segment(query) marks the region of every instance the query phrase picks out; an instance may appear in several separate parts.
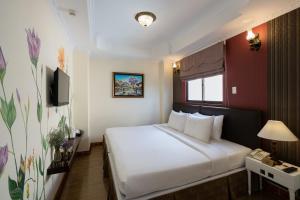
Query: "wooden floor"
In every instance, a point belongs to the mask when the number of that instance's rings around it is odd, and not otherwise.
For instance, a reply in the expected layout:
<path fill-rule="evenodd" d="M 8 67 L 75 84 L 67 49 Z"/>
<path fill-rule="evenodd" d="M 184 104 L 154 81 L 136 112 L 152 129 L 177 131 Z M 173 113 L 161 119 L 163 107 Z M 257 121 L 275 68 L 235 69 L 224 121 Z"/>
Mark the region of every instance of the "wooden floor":
<path fill-rule="evenodd" d="M 65 185 L 60 199 L 63 200 L 105 200 L 107 195 L 106 190 L 106 186 L 103 180 L 102 171 L 102 154 L 103 150 L 102 146 L 94 146 L 91 151 L 90 155 L 81 155 L 76 157 L 73 164 L 71 171 L 70 171 Z"/>
<path fill-rule="evenodd" d="M 106 200 L 106 185 L 103 180 L 102 171 L 102 156 L 103 150 L 102 146 L 94 146 L 91 151 L 91 154 L 87 155 L 81 155 L 76 157 L 71 170 L 68 177 L 60 199 L 63 200 Z M 278 198 L 271 197 L 263 193 L 257 193 L 249 197 L 250 196 L 246 196 L 239 200 L 273 200 Z"/>

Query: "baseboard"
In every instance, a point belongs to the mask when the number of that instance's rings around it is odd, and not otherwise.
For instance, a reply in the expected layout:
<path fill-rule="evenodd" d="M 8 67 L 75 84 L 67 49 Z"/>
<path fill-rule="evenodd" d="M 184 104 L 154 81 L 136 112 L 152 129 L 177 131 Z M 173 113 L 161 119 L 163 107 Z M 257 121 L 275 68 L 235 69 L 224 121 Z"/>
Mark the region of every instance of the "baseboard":
<path fill-rule="evenodd" d="M 76 152 L 76 156 L 89 155 L 91 151 L 92 148 L 96 146 L 102 146 L 103 144 L 103 142 L 93 142 L 95 143 L 91 143 L 90 146 L 89 150 L 85 151 Z"/>

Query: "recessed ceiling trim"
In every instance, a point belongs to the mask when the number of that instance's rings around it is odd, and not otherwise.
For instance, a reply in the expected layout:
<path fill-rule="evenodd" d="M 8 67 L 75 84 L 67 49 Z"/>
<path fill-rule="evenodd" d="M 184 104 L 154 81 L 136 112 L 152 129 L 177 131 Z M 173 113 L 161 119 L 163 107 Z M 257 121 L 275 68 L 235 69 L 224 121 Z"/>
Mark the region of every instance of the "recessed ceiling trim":
<path fill-rule="evenodd" d="M 215 0 L 189 0 L 189 4 L 180 0 L 150 1 L 128 0 L 124 0 L 116 4 L 108 0 L 90 0 L 84 1 L 62 0 L 49 0 L 63 28 L 65 29 L 71 44 L 77 47 L 86 47 L 93 51 L 127 57 L 143 57 L 147 56 L 152 57 L 161 58 L 168 55 L 187 55 L 211 45 L 215 42 L 225 40 L 246 30 L 254 27 L 262 23 L 296 8 L 300 5 L 300 0 L 267 0 L 263 1 L 257 0 L 242 0 L 238 1 L 232 0 L 225 1 L 226 3 Z M 140 10 L 153 11 L 158 17 L 154 26 L 149 29 L 142 29 L 136 25 L 135 13 Z M 77 14 L 76 18 L 69 16 L 63 8 L 72 8 L 76 10 Z M 115 10 L 118 15 L 111 15 L 111 10 Z M 245 7 L 239 6 L 242 2 L 247 5 Z M 109 17 L 111 20 L 104 20 Z"/>
<path fill-rule="evenodd" d="M 95 12 L 95 4 L 94 0 L 88 0 L 87 3 L 88 15 L 89 29 L 90 41 L 95 42 L 96 42 L 96 37 L 97 35 L 95 29 L 96 25 Z"/>

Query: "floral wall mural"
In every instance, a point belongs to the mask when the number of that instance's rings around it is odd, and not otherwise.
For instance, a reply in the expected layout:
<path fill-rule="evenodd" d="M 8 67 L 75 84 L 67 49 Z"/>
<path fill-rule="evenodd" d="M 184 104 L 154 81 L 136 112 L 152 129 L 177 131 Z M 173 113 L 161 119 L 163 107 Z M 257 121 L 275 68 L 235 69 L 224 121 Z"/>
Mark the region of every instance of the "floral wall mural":
<path fill-rule="evenodd" d="M 72 84 L 72 74 L 73 70 L 72 66 L 73 50 L 72 45 L 57 16 L 54 12 L 50 1 L 18 0 L 13 0 L 1 4 L 0 9 L 0 22 L 1 26 L 0 33 L 0 200 L 12 200 L 36 200 L 53 199 L 53 198 L 63 175 L 58 174 L 47 176 L 47 169 L 50 165 L 51 161 L 51 151 L 48 134 L 54 129 L 56 129 L 62 116 L 65 116 L 65 122 L 69 125 L 72 120 L 68 118 L 70 106 L 53 107 L 49 105 L 49 82 L 51 85 L 51 76 L 56 68 L 64 65 L 64 71 L 70 76 Z M 60 56 L 58 60 L 58 52 L 61 52 L 60 48 L 64 49 Z M 72 88 L 70 88 L 70 96 L 72 96 Z"/>
<path fill-rule="evenodd" d="M 58 53 L 58 58 L 59 68 L 63 71 L 64 71 L 65 65 L 65 59 L 64 48 L 60 47 L 62 48 L 59 48 Z"/>
<path fill-rule="evenodd" d="M 2 147 L 0 147 L 0 177 L 1 179 L 2 171 L 3 171 L 8 159 L 8 146 L 6 145 Z"/>
<path fill-rule="evenodd" d="M 8 158 L 14 160 L 15 173 L 8 175 L 8 187 L 10 198 L 14 200 L 29 198 L 38 200 L 41 199 L 46 199 L 45 188 L 45 172 L 46 164 L 45 162 L 48 151 L 48 143 L 42 129 L 43 115 L 43 99 L 42 95 L 43 85 L 43 65 L 38 64 L 41 43 L 40 39 L 34 30 L 35 29 L 26 29 L 28 48 L 29 56 L 32 64 L 29 69 L 32 74 L 32 80 L 35 84 L 36 97 L 35 104 L 36 118 L 39 124 L 39 131 L 42 149 L 41 154 L 35 154 L 33 149 L 32 154 L 28 154 L 28 117 L 34 110 L 30 105 L 30 98 L 23 103 L 23 100 L 18 89 L 16 89 L 15 94 L 6 90 L 5 83 L 7 65 L 1 46 L 0 49 L 0 80 L 2 91 L 2 95 L 0 95 L 1 106 L 0 109 L 1 116 L 4 124 L 10 137 L 9 145 L 0 148 L 0 171 L 2 175 L 5 168 Z M 17 115 L 15 97 L 16 95 L 19 110 L 18 114 L 21 116 L 24 128 L 25 140 L 25 150 L 18 155 L 15 148 L 14 142 L 16 139 L 16 134 L 13 128 Z M 30 185 L 34 188 L 32 194 L 30 194 Z M 41 182 L 42 187 L 39 187 Z"/>

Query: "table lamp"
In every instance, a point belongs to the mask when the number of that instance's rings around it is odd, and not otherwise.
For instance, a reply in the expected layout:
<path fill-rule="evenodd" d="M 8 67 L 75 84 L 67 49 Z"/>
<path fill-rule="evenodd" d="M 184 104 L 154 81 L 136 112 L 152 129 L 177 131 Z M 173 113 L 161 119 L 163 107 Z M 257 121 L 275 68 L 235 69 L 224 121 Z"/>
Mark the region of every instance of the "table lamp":
<path fill-rule="evenodd" d="M 258 134 L 258 137 L 270 140 L 272 141 L 271 152 L 271 158 L 274 162 L 275 165 L 279 165 L 283 164 L 276 158 L 276 149 L 277 141 L 281 141 L 292 142 L 298 141 L 298 139 L 289 129 L 282 121 L 268 120 L 264 127 L 261 130 Z"/>

